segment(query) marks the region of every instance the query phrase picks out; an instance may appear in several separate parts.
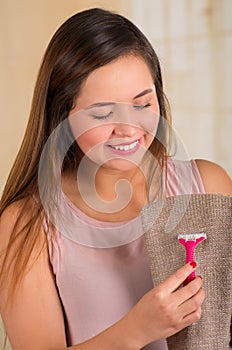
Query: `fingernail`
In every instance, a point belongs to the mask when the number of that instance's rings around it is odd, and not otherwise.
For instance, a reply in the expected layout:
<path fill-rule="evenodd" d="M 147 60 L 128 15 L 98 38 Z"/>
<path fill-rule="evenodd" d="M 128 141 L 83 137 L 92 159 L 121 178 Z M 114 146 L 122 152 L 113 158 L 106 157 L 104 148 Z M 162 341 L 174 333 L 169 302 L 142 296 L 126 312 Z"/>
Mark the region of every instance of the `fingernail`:
<path fill-rule="evenodd" d="M 190 265 L 193 267 L 191 268 L 195 268 L 197 265 L 195 261 L 191 261 L 193 262 L 190 262 Z"/>
<path fill-rule="evenodd" d="M 204 278 L 200 275 L 197 276 L 202 279 Z"/>

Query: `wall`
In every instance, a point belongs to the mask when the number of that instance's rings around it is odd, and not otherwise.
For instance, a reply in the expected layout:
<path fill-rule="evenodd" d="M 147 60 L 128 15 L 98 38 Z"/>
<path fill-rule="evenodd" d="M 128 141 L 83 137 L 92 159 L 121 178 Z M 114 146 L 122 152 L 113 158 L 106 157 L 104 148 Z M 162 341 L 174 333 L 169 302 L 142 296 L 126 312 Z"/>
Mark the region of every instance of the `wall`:
<path fill-rule="evenodd" d="M 232 72 L 231 58 L 232 54 L 232 0 L 148 0 L 144 1 L 132 0 L 127 4 L 130 16 L 144 31 L 150 39 L 160 58 L 165 78 L 166 92 L 172 107 L 174 125 L 186 148 L 190 157 L 209 159 L 222 165 L 232 176 L 232 158 L 231 154 L 232 140 L 231 136 L 232 128 L 232 94 L 231 90 Z"/>

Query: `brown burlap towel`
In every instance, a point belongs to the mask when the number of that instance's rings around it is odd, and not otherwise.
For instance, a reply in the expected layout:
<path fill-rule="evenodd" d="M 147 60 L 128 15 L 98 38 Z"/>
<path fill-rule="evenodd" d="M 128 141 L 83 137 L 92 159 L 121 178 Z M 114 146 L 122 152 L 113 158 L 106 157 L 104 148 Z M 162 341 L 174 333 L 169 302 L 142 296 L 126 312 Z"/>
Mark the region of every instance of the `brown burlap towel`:
<path fill-rule="evenodd" d="M 177 235 L 183 233 L 206 233 L 208 239 L 197 245 L 195 253 L 195 260 L 198 266 L 197 273 L 203 276 L 203 285 L 206 292 L 206 297 L 202 309 L 202 316 L 201 320 L 167 339 L 169 350 L 224 350 L 229 348 L 230 336 L 230 327 L 232 311 L 232 197 L 212 194 L 195 194 L 191 195 L 181 195 L 161 200 L 146 206 L 142 212 L 142 218 L 154 286 L 158 284 L 175 271 L 185 263 L 185 248 L 178 243 Z"/>

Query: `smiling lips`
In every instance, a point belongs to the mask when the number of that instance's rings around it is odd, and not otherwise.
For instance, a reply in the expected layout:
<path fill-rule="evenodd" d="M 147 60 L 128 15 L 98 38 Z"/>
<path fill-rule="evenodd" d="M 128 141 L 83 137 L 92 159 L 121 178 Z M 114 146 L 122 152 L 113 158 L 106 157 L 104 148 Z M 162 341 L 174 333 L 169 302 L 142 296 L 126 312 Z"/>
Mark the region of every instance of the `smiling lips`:
<path fill-rule="evenodd" d="M 112 150 L 113 151 L 118 154 L 129 154 L 135 152 L 139 148 L 140 142 L 142 140 L 137 140 L 131 143 L 116 145 L 108 145 Z"/>

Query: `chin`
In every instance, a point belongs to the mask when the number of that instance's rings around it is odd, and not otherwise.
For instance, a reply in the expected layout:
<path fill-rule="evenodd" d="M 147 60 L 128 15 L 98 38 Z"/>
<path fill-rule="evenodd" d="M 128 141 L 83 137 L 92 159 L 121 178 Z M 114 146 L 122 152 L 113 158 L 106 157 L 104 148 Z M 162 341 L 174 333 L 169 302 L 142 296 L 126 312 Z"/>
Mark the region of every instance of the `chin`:
<path fill-rule="evenodd" d="M 113 171 L 126 172 L 135 170 L 135 169 L 140 166 L 134 162 L 128 160 L 120 159 L 113 159 L 115 160 L 111 160 L 105 163 L 104 163 L 103 167 L 106 169 L 113 170 Z"/>

